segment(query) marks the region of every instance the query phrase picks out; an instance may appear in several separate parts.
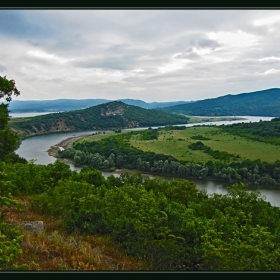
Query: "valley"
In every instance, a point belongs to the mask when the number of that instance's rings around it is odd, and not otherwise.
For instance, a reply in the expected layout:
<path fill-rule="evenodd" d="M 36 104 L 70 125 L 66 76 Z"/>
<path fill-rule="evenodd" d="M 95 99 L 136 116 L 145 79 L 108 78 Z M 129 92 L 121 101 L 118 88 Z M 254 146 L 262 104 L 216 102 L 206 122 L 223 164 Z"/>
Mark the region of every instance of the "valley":
<path fill-rule="evenodd" d="M 15 270 L 158 270 L 210 271 L 217 270 L 279 270 L 279 226 L 280 208 L 267 201 L 260 191 L 249 189 L 249 185 L 260 186 L 274 186 L 277 192 L 280 183 L 279 148 L 278 134 L 280 119 L 250 123 L 248 119 L 238 125 L 235 117 L 228 117 L 228 121 L 220 121 L 215 124 L 210 117 L 192 117 L 131 106 L 118 101 L 99 105 L 81 110 L 20 119 L 15 118 L 9 122 L 7 106 L 2 104 L 2 113 L 0 167 L 1 193 L 0 208 L 2 219 L 0 223 L 1 239 L 0 270 Z M 54 139 L 59 139 L 54 156 L 74 162 L 81 167 L 78 171 L 61 161 L 53 159 L 36 164 L 37 152 L 45 153 L 41 146 L 49 147 Z M 227 193 L 208 192 L 196 185 L 197 180 L 227 182 Z M 28 232 L 22 224 L 23 217 L 29 219 L 46 226 L 38 235 Z M 23 147 L 24 154 L 15 153 L 20 144 L 30 143 L 30 148 Z M 204 121 L 204 126 L 199 126 L 195 121 Z M 116 169 L 121 170 L 117 176 L 112 175 Z M 104 177 L 100 170 L 107 171 L 108 176 Z M 144 177 L 141 172 L 154 175 Z M 225 127 L 224 122 L 233 124 Z M 243 241 L 235 243 L 236 238 Z M 65 139 L 68 134 L 72 139 Z M 80 136 L 91 133 L 85 137 Z"/>
<path fill-rule="evenodd" d="M 81 138 L 73 143 L 72 147 L 62 151 L 58 151 L 58 156 L 73 161 L 79 165 L 84 165 L 103 170 L 113 170 L 121 168 L 138 170 L 154 174 L 172 175 L 176 177 L 206 179 L 204 178 L 236 182 L 241 181 L 255 185 L 280 184 L 280 177 L 279 160 L 280 152 L 278 143 L 270 143 L 268 135 L 265 142 L 257 138 L 253 140 L 247 133 L 247 137 L 232 134 L 227 132 L 226 126 L 205 126 L 168 126 L 152 129 L 128 131 L 123 132 L 119 131 L 112 133 L 95 134 Z M 273 119 L 266 124 L 275 128 L 279 126 L 279 119 Z M 240 125 L 247 126 L 258 127 L 258 123 Z"/>

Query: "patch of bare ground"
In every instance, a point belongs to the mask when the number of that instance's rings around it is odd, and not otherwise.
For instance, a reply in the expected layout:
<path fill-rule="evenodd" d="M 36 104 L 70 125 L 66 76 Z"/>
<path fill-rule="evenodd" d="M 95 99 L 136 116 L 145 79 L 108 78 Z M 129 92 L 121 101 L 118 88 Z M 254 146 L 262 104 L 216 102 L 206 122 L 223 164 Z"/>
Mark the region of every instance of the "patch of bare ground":
<path fill-rule="evenodd" d="M 50 156 L 58 157 L 57 152 L 59 150 L 59 146 L 60 147 L 64 149 L 71 148 L 72 144 L 77 140 L 83 137 L 84 137 L 84 135 L 80 135 L 80 136 L 71 137 L 66 139 L 62 141 L 56 145 L 55 146 L 51 146 L 47 151 Z"/>
<path fill-rule="evenodd" d="M 51 217 L 43 216 L 30 210 L 28 197 L 18 200 L 23 203 L 21 211 L 13 207 L 4 206 L 0 208 L 0 215 L 4 217 L 5 221 L 13 226 L 20 228 L 20 224 L 24 221 L 43 221 L 44 225 L 44 230 L 38 233 L 33 233 L 22 229 L 23 239 L 21 243 L 21 248 L 23 252 L 22 256 L 15 261 L 19 264 L 27 264 L 27 270 L 42 271 L 78 270 L 79 271 L 106 271 L 127 270 L 131 271 L 140 270 L 149 270 L 148 265 L 144 263 L 126 255 L 112 240 L 109 236 L 87 235 L 68 234 L 63 231 L 63 221 Z"/>

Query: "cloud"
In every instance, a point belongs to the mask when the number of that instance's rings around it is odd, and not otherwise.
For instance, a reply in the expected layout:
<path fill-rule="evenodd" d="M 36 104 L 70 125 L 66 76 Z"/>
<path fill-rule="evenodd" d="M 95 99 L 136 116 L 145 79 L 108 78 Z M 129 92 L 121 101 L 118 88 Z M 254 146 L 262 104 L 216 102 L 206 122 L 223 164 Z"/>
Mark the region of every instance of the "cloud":
<path fill-rule="evenodd" d="M 258 42 L 258 37 L 255 35 L 245 32 L 241 30 L 236 30 L 238 31 L 229 31 L 223 32 L 225 31 L 213 32 L 209 33 L 209 37 L 213 40 L 217 40 L 220 44 L 225 45 L 231 47 L 236 47 L 236 48 L 240 47 L 245 48 L 253 46 Z"/>
<path fill-rule="evenodd" d="M 280 72 L 280 69 L 276 69 L 272 68 L 273 69 L 270 69 L 266 71 L 263 73 L 261 74 L 265 75 L 276 74 Z"/>
<path fill-rule="evenodd" d="M 277 16 L 272 16 L 259 19 L 258 19 L 253 22 L 255 26 L 269 25 L 276 24 L 274 23 L 280 22 L 280 17 L 279 15 Z"/>
<path fill-rule="evenodd" d="M 209 49 L 214 50 L 222 45 L 215 40 L 210 39 L 206 38 L 198 38 L 200 39 L 192 40 L 191 39 L 190 45 L 198 49 Z"/>
<path fill-rule="evenodd" d="M 10 79 L 15 79 L 22 94 L 18 99 L 67 98 L 75 97 L 82 98 L 100 98 L 111 99 L 132 98 L 150 101 L 192 100 L 217 96 L 229 93 L 248 92 L 266 87 L 280 87 L 279 74 L 280 60 L 278 23 L 279 11 L 256 10 L 53 10 L 0 10 L 0 71 Z M 271 31 L 273 27 L 277 31 Z"/>
<path fill-rule="evenodd" d="M 97 58 L 85 58 L 79 59 L 73 62 L 72 65 L 83 68 L 103 68 L 108 69 L 125 70 L 132 69 L 135 64 L 135 62 L 136 58 L 132 55 L 133 56 L 128 56 L 125 55 L 117 57 L 113 56 L 101 58 L 95 57 Z"/>
<path fill-rule="evenodd" d="M 272 57 L 265 57 L 258 60 L 261 61 L 276 61 L 274 60 L 279 61 L 280 61 L 280 57 L 270 56 Z"/>
<path fill-rule="evenodd" d="M 64 82 L 65 79 L 61 78 L 53 78 L 48 81 L 56 83 L 60 83 Z"/>
<path fill-rule="evenodd" d="M 27 54 L 36 58 L 38 58 L 45 61 L 53 61 L 59 63 L 64 63 L 68 61 L 67 59 L 64 59 L 52 54 L 47 53 L 43 51 L 37 50 L 31 50 L 26 53 L 29 53 Z"/>

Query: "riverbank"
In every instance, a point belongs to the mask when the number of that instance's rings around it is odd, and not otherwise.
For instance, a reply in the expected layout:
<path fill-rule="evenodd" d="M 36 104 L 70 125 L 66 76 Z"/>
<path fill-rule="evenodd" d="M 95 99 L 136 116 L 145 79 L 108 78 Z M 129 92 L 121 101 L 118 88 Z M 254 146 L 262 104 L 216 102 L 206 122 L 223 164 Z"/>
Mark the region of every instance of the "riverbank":
<path fill-rule="evenodd" d="M 71 148 L 72 144 L 77 140 L 85 136 L 86 135 L 80 135 L 78 136 L 70 137 L 64 140 L 63 140 L 57 144 L 50 147 L 46 152 L 47 152 L 49 156 L 58 157 L 57 152 L 59 150 L 62 148 L 63 149 Z"/>
<path fill-rule="evenodd" d="M 235 183 L 239 183 L 241 182 L 249 186 L 254 186 L 255 188 L 259 185 L 255 185 L 253 181 L 242 181 L 236 180 L 224 181 L 216 178 L 210 177 L 205 177 L 200 179 L 196 177 L 192 176 L 181 176 L 173 174 L 169 174 L 149 172 L 142 173 L 142 171 L 141 170 L 142 176 L 146 176 L 151 177 L 159 176 L 169 180 L 173 178 L 179 179 L 183 179 L 191 181 L 196 181 L 205 180 L 215 182 L 222 182 L 231 185 Z M 84 165 L 79 165 L 75 163 L 75 162 L 68 159 L 62 158 L 58 155 L 58 151 L 64 149 L 71 148 L 73 143 L 79 139 L 85 136 L 86 135 L 79 135 L 77 136 L 73 136 L 63 140 L 58 143 L 58 144 L 51 146 L 51 148 L 47 150 L 49 156 L 55 157 L 57 159 L 66 163 L 76 165 L 74 166 L 82 168 L 83 166 Z M 136 174 L 139 170 L 121 169 L 109 170 L 99 169 L 99 171 L 114 174 L 120 174 L 125 173 Z M 279 186 L 279 182 L 272 185 L 275 187 Z"/>

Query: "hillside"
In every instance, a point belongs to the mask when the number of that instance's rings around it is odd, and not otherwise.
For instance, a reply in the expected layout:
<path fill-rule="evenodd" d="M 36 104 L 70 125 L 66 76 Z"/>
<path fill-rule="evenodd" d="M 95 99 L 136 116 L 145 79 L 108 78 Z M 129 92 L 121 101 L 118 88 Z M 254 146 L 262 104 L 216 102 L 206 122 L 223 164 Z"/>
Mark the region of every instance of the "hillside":
<path fill-rule="evenodd" d="M 193 116 L 262 116 L 280 117 L 280 88 L 274 88 L 255 92 L 247 93 L 243 93 L 235 95 L 227 95 L 216 98 L 208 99 L 203 100 L 192 103 L 161 108 L 161 110 L 166 112 L 173 113 L 181 113 Z"/>
<path fill-rule="evenodd" d="M 223 131 L 236 135 L 250 139 L 263 142 L 270 143 L 276 145 L 280 145 L 280 118 L 275 118 L 270 121 L 261 121 L 257 123 L 243 123 L 233 124 L 229 126 L 222 126 Z"/>
<path fill-rule="evenodd" d="M 9 126 L 18 132 L 24 135 L 31 135 L 65 131 L 72 131 L 112 129 L 117 129 L 141 127 L 149 126 L 179 124 L 184 124 L 188 122 L 189 118 L 166 113 L 158 110 L 139 108 L 141 107 L 131 106 L 118 101 L 108 103 L 95 106 L 86 109 L 60 113 L 56 113 L 28 118 L 17 118 L 10 121 Z"/>
<path fill-rule="evenodd" d="M 113 100 L 101 99 L 59 99 L 55 100 L 27 100 L 23 101 L 15 100 L 10 104 L 9 108 L 12 113 L 42 112 L 60 112 L 83 109 L 102 104 L 114 101 Z M 189 103 L 186 101 L 162 102 L 154 102 L 148 103 L 141 100 L 129 99 L 121 99 L 117 100 L 129 105 L 139 106 L 139 107 L 147 109 L 152 109 L 160 107 L 172 106 L 175 105 Z"/>

